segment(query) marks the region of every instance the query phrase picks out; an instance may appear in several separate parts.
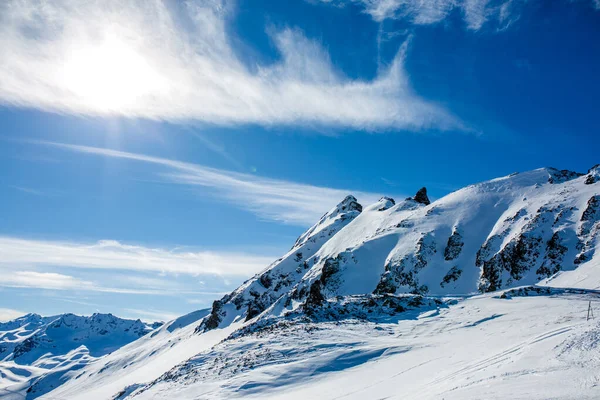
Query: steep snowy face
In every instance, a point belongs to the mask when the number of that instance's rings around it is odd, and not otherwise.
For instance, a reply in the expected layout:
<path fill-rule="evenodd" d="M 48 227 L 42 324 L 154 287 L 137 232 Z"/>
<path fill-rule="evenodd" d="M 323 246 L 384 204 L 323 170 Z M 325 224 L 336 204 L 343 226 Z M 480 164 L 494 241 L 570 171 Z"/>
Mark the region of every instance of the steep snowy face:
<path fill-rule="evenodd" d="M 298 239 L 291 251 L 230 295 L 215 303 L 211 315 L 198 330 L 206 330 L 227 325 L 236 318 L 273 317 L 298 310 L 311 311 L 347 296 L 384 296 L 405 294 L 422 295 L 453 295 L 493 291 L 517 285 L 532 284 L 554 276 L 561 271 L 572 270 L 594 258 L 600 231 L 600 198 L 599 169 L 597 165 L 585 174 L 548 168 L 515 174 L 466 187 L 431 203 L 424 187 L 415 196 L 399 202 L 384 197 L 376 203 L 363 209 L 352 196 L 347 198 Z"/>
<path fill-rule="evenodd" d="M 223 325 L 227 325 L 236 319 L 243 318 L 249 320 L 260 314 L 300 281 L 310 267 L 307 261 L 320 249 L 322 245 L 332 238 L 344 227 L 356 218 L 362 211 L 362 207 L 354 196 L 347 196 L 342 202 L 321 217 L 319 221 L 298 238 L 289 252 L 277 260 L 263 271 L 244 283 L 235 291 L 219 300 L 214 302 L 211 314 L 198 329 L 201 330 L 209 330 Z"/>

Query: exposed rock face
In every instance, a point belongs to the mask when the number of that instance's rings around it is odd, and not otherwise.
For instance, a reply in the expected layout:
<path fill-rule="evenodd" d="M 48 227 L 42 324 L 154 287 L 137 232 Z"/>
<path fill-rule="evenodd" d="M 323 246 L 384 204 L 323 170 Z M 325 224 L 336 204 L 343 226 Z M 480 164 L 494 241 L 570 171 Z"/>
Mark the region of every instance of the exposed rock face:
<path fill-rule="evenodd" d="M 207 330 L 211 330 L 217 328 L 221 322 L 222 318 L 221 311 L 222 313 L 222 302 L 218 300 L 213 302 L 211 313 L 208 318 L 203 321 L 201 327 Z M 202 329 L 195 329 L 198 331 Z"/>
<path fill-rule="evenodd" d="M 559 183 L 563 183 L 570 180 L 577 178 L 583 175 L 583 174 L 577 172 L 566 170 L 558 170 L 554 168 L 547 168 L 550 175 L 548 182 L 552 184 Z"/>
<path fill-rule="evenodd" d="M 325 298 L 322 293 L 322 284 L 320 280 L 316 280 L 310 287 L 309 292 L 304 305 L 305 309 L 313 309 L 321 306 L 325 302 Z"/>
<path fill-rule="evenodd" d="M 449 261 L 456 259 L 459 255 L 464 245 L 464 243 L 461 235 L 457 229 L 455 229 L 450 237 L 449 237 L 447 245 L 444 251 L 444 260 Z"/>
<path fill-rule="evenodd" d="M 545 259 L 542 264 L 535 273 L 542 278 L 549 277 L 555 274 L 560 270 L 564 257 L 568 250 L 568 248 L 562 244 L 563 240 L 561 236 L 562 231 L 556 231 L 553 235 L 551 239 L 547 242 Z"/>
<path fill-rule="evenodd" d="M 522 229 L 521 233 L 511 240 L 499 251 L 489 259 L 483 256 L 487 249 L 485 244 L 478 254 L 478 261 L 482 267 L 482 274 L 479 289 L 484 292 L 499 290 L 504 285 L 511 285 L 516 281 L 520 280 L 533 268 L 541 274 L 550 270 L 547 266 L 543 268 L 536 268 L 539 264 L 544 262 L 542 255 L 544 251 L 544 239 L 561 210 L 557 208 L 540 207 L 535 215 Z M 502 236 L 497 236 L 496 243 Z M 509 233 L 505 230 L 504 236 Z M 550 254 L 555 254 L 552 250 Z"/>
<path fill-rule="evenodd" d="M 406 288 L 410 293 L 417 294 L 426 294 L 429 289 L 427 285 L 421 285 L 417 276 L 420 271 L 427 266 L 430 257 L 437 252 L 435 239 L 431 232 L 422 236 L 417 242 L 415 252 L 402 258 L 397 261 L 393 260 L 388 263 L 385 267 L 385 271 L 373 293 L 378 294 L 388 294 L 395 293 L 401 287 Z"/>
<path fill-rule="evenodd" d="M 600 181 L 600 164 L 598 164 L 591 168 L 586 176 L 585 180 L 585 184 L 590 185 Z"/>
<path fill-rule="evenodd" d="M 596 195 L 588 199 L 587 206 L 582 214 L 581 218 L 580 235 L 586 235 L 589 233 L 592 226 L 600 217 L 600 195 Z"/>
<path fill-rule="evenodd" d="M 498 290 L 503 287 L 503 275 L 507 275 L 505 272 L 508 272 L 508 277 L 505 284 L 510 285 L 515 280 L 520 280 L 523 274 L 529 269 L 529 265 L 534 263 L 535 258 L 539 256 L 539 249 L 541 240 L 539 238 L 520 236 L 519 238 L 510 242 L 498 253 L 489 260 L 483 263 L 482 275 L 479 290 L 483 292 L 489 292 Z"/>
<path fill-rule="evenodd" d="M 444 277 L 441 282 L 439 286 L 444 287 L 452 282 L 457 281 L 460 277 L 462 273 L 462 270 L 457 266 L 453 266 Z"/>
<path fill-rule="evenodd" d="M 16 359 L 20 358 L 23 355 L 31 351 L 37 347 L 39 343 L 38 337 L 32 336 L 16 346 L 14 349 L 13 354 L 13 358 Z"/>
<path fill-rule="evenodd" d="M 600 195 L 596 195 L 589 198 L 586 207 L 581 215 L 579 228 L 577 233 L 579 238 L 578 248 L 579 252 L 576 257 L 574 263 L 578 265 L 591 259 L 595 251 L 595 244 L 600 233 Z"/>
<path fill-rule="evenodd" d="M 414 197 L 414 200 L 418 203 L 424 204 L 425 205 L 429 205 L 430 201 L 427 195 L 427 190 L 425 187 L 421 187 L 423 188 L 419 189 Z"/>

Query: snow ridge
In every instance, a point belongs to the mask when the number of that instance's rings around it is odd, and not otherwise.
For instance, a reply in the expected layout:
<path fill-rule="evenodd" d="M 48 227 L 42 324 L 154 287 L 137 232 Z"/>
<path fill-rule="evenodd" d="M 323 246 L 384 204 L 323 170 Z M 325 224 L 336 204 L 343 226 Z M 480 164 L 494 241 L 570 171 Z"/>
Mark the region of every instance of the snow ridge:
<path fill-rule="evenodd" d="M 433 202 L 428 199 L 426 188 L 421 188 L 416 195 L 399 202 L 387 197 L 364 209 L 353 196 L 347 197 L 298 239 L 290 252 L 235 291 L 214 303 L 211 315 L 197 328 L 199 332 L 226 326 L 235 321 L 272 318 L 337 302 L 346 296 L 373 296 L 410 294 L 418 296 L 465 295 L 536 283 L 574 269 L 594 257 L 600 229 L 600 189 L 597 183 L 598 167 L 594 166 L 587 174 L 552 168 L 546 168 L 515 174 L 466 187 Z"/>

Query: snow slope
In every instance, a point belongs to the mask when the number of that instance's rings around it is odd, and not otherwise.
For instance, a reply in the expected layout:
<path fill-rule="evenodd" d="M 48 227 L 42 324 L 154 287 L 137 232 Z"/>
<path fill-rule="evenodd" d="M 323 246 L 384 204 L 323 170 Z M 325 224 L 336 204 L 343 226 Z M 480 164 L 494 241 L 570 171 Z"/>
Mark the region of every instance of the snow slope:
<path fill-rule="evenodd" d="M 593 289 L 600 284 L 597 247 L 600 236 L 600 167 L 596 166 L 584 174 L 545 168 L 474 184 L 430 203 L 423 188 L 414 197 L 398 201 L 386 197 L 365 208 L 349 195 L 299 238 L 289 252 L 227 296 L 214 302 L 211 310 L 186 319 L 178 329 L 171 324 L 83 368 L 81 373 L 43 398 L 105 399 L 110 398 L 233 398 L 237 397 L 334 398 L 507 398 L 592 398 L 598 381 L 592 369 L 583 368 L 581 360 L 594 367 L 599 362 L 595 323 L 582 320 L 589 300 L 596 300 L 597 292 L 556 289 L 574 287 Z M 512 292 L 500 299 L 499 290 L 538 283 L 543 286 Z M 561 384 L 561 375 L 571 380 Z"/>
<path fill-rule="evenodd" d="M 34 398 L 51 390 L 69 378 L 70 374 L 96 359 L 116 350 L 124 345 L 142 337 L 160 324 L 149 325 L 137 320 L 120 319 L 110 314 L 95 314 L 89 317 L 66 314 L 46 318 L 36 314 L 29 314 L 6 323 L 0 323 L 0 397 L 7 397 L 11 392 L 16 396 L 27 394 L 27 398 Z"/>
<path fill-rule="evenodd" d="M 557 292 L 540 295 L 528 290 L 528 295 L 502 299 L 498 294 L 477 296 L 437 310 L 423 312 L 418 315 L 374 323 L 352 320 L 338 322 L 292 323 L 234 338 L 198 355 L 138 392 L 133 399 L 221 399 L 225 398 L 298 399 L 597 399 L 600 388 L 600 320 L 586 321 L 587 299 L 598 300 L 597 294 Z"/>
<path fill-rule="evenodd" d="M 218 343 L 236 329 L 240 327 L 240 323 L 235 323 L 225 329 L 215 331 L 200 335 L 193 333 L 199 321 L 208 314 L 210 310 L 200 310 L 179 318 L 166 324 L 160 328 L 132 343 L 88 365 L 69 381 L 42 398 L 55 399 L 110 399 L 117 395 L 124 396 L 146 383 L 157 378 L 166 371 L 201 351 L 209 348 Z"/>

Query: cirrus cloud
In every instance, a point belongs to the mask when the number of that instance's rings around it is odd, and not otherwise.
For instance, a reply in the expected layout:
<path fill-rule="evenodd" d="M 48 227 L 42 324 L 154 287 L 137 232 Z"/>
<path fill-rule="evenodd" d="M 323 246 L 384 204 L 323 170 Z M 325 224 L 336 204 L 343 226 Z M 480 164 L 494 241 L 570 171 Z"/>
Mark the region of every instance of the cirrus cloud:
<path fill-rule="evenodd" d="M 106 240 L 92 243 L 34 240 L 11 237 L 0 237 L 0 267 L 17 269 L 21 275 L 3 278 L 16 284 L 34 281 L 40 279 L 53 288 L 69 287 L 80 284 L 88 285 L 88 283 L 72 280 L 71 277 L 59 274 L 40 275 L 36 272 L 23 271 L 25 266 L 33 266 L 44 267 L 53 266 L 92 269 L 124 270 L 195 275 L 248 276 L 266 267 L 275 257 L 230 252 L 199 251 L 195 252 L 123 244 L 113 240 Z"/>
<path fill-rule="evenodd" d="M 227 32 L 228 19 L 232 11 L 230 3 L 213 0 L 170 2 L 155 0 L 120 1 L 34 0 L 6 0 L 0 7 L 0 103 L 17 106 L 38 108 L 55 112 L 88 115 L 115 115 L 174 121 L 199 121 L 223 125 L 242 124 L 310 124 L 331 125 L 373 130 L 390 127 L 413 130 L 429 129 L 463 129 L 462 123 L 444 108 L 420 98 L 411 88 L 403 65 L 407 45 L 400 50 L 390 66 L 371 81 L 348 78 L 332 64 L 322 45 L 305 37 L 300 30 L 287 28 L 270 33 L 281 59 L 272 65 L 249 68 L 237 56 Z"/>
<path fill-rule="evenodd" d="M 381 194 L 317 186 L 284 180 L 268 178 L 245 173 L 234 172 L 181 161 L 112 149 L 70 144 L 44 141 L 31 141 L 32 144 L 43 145 L 79 153 L 128 160 L 152 164 L 166 169 L 158 175 L 169 181 L 180 185 L 197 186 L 212 189 L 215 195 L 254 213 L 263 218 L 303 226 L 311 226 L 327 211 L 349 194 L 353 194 L 362 202 L 369 204 L 380 198 Z"/>
<path fill-rule="evenodd" d="M 521 9 L 529 0 L 320 0 L 322 3 L 341 6 L 351 3 L 360 5 L 366 13 L 370 15 L 374 21 L 381 22 L 387 19 L 404 19 L 416 25 L 427 25 L 439 23 L 455 13 L 461 16 L 467 29 L 475 31 L 479 30 L 488 22 L 496 22 L 498 30 L 503 30 L 520 18 Z M 600 10 L 600 0 L 590 0 L 593 9 Z M 578 0 L 565 0 L 574 3 Z M 583 2 L 590 2 L 589 0 Z"/>

